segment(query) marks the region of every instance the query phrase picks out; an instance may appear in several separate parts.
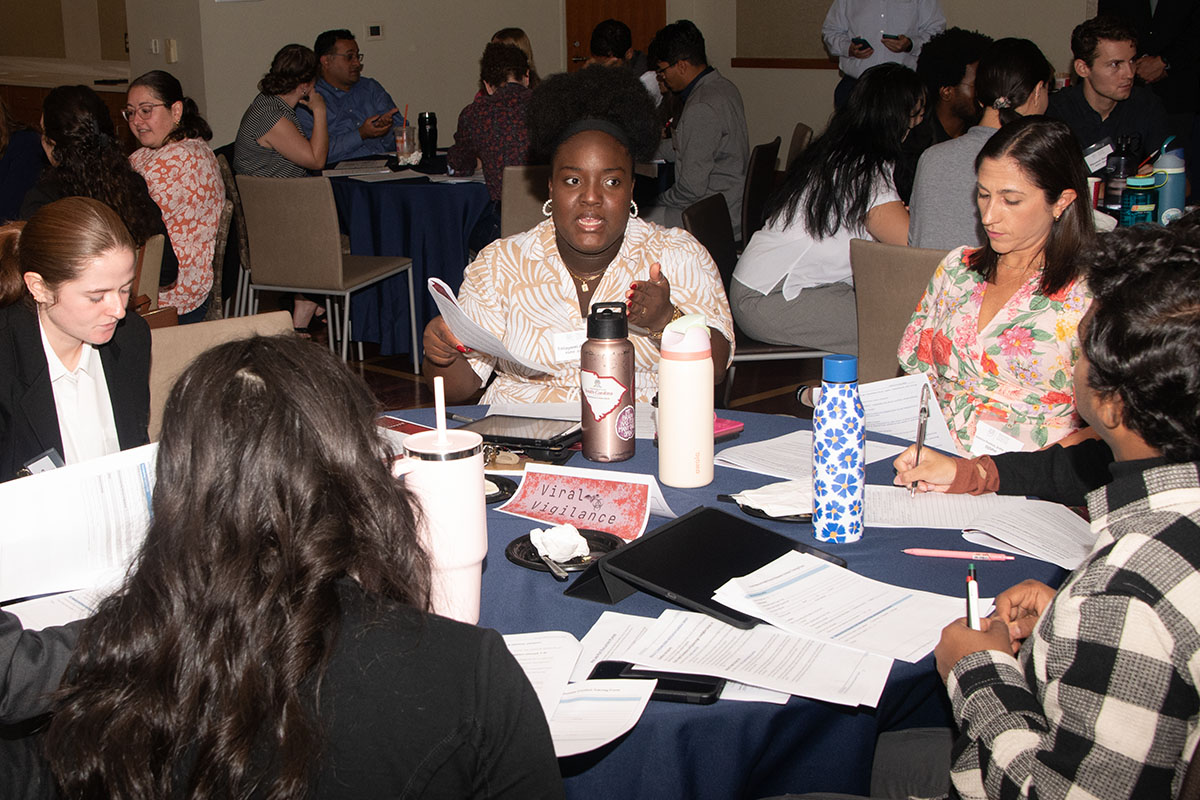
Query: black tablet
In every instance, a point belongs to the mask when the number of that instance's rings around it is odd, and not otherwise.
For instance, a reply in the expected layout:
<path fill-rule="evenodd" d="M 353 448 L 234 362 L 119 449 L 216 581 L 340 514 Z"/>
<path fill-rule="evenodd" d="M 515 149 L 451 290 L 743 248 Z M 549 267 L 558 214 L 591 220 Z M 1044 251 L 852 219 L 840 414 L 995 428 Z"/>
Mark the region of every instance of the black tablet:
<path fill-rule="evenodd" d="M 486 442 L 504 445 L 543 448 L 558 448 L 570 445 L 581 437 L 580 423 L 576 421 L 506 415 L 490 415 L 464 425 L 459 429 L 478 432 Z"/>
<path fill-rule="evenodd" d="M 715 508 L 702 507 L 685 514 L 605 556 L 598 567 L 643 590 L 691 610 L 702 612 L 740 628 L 751 628 L 761 620 L 725 606 L 712 599 L 713 593 L 730 579 L 747 575 L 790 551 L 809 553 L 842 567 L 847 565 L 843 559 Z"/>

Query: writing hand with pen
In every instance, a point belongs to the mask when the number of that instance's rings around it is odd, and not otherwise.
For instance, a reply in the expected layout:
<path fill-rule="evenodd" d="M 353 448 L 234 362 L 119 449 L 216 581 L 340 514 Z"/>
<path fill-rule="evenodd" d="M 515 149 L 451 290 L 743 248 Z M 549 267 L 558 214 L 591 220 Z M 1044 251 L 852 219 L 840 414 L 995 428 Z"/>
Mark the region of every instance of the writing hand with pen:
<path fill-rule="evenodd" d="M 952 622 L 943 629 L 941 638 L 934 651 L 938 671 L 944 682 L 953 668 L 962 658 L 975 652 L 995 650 L 1015 656 L 1025 640 L 1032 633 L 1055 594 L 1055 590 L 1043 583 L 1033 580 L 1026 580 L 1006 590 L 996 597 L 992 616 L 980 620 L 980 630 L 971 630 L 965 617 Z"/>

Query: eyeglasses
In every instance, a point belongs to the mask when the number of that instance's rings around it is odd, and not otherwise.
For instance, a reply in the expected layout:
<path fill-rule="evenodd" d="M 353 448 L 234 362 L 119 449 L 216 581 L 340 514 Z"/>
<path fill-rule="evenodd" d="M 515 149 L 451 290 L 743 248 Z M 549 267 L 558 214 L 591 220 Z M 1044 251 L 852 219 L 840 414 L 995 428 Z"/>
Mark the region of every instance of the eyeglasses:
<path fill-rule="evenodd" d="M 670 63 L 665 66 L 660 68 L 656 68 L 654 71 L 657 77 L 662 77 L 666 71 L 675 65 L 679 61 L 675 61 Z"/>
<path fill-rule="evenodd" d="M 127 107 L 121 111 L 122 117 L 129 122 L 134 115 L 141 119 L 149 119 L 156 107 L 167 107 L 166 103 L 145 103 L 136 108 L 131 107 Z"/>
<path fill-rule="evenodd" d="M 350 62 L 356 61 L 361 64 L 365 59 L 365 54 L 362 52 L 350 52 L 348 53 L 329 53 L 330 56 L 335 57 L 341 57 Z"/>

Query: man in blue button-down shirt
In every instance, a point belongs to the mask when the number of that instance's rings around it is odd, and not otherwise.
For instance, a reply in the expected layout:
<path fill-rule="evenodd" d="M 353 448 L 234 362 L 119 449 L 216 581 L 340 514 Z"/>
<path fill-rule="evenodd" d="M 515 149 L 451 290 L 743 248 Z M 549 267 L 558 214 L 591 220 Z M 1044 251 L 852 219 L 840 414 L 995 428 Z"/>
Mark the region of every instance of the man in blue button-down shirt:
<path fill-rule="evenodd" d="M 375 80 L 361 77 L 363 58 L 352 32 L 344 29 L 325 31 L 317 37 L 313 50 L 320 60 L 321 76 L 316 83 L 316 89 L 326 101 L 329 141 L 327 165 L 332 166 L 342 160 L 394 152 L 393 116 L 399 111 L 387 91 Z M 314 118 L 302 107 L 297 107 L 297 116 L 305 135 L 311 137 Z"/>

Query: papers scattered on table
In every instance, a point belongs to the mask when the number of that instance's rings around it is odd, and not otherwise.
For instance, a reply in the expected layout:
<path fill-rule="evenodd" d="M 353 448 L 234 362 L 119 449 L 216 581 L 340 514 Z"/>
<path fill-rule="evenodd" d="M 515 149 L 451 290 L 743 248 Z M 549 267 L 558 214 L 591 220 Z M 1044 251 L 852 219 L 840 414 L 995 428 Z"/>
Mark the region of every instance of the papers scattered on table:
<path fill-rule="evenodd" d="M 626 659 L 640 666 L 666 671 L 718 676 L 769 689 L 850 706 L 877 705 L 893 660 L 863 651 L 797 636 L 763 624 L 748 630 L 735 628 L 703 614 L 667 609 L 642 637 Z"/>
<path fill-rule="evenodd" d="M 94 587 L 113 570 L 123 571 L 134 557 L 145 536 L 149 520 L 157 444 L 152 444 L 0 484 L 0 504 L 5 516 L 0 542 L 0 600 L 5 600 Z"/>
<path fill-rule="evenodd" d="M 1097 535 L 1086 522 L 1068 508 L 1058 504 L 1041 501 L 1026 500 L 1025 505 L 1005 510 L 1003 514 L 989 514 L 975 519 L 964 528 L 963 538 L 973 543 L 1020 555 L 1024 555 L 1052 563 L 1069 570 L 1075 570 L 1094 548 Z"/>
<path fill-rule="evenodd" d="M 935 647 L 946 624 L 964 615 L 964 599 L 899 587 L 868 578 L 810 555 L 792 551 L 747 576 L 737 578 L 720 587 L 713 596 L 721 603 L 759 618 L 787 632 L 910 662 L 917 662 Z"/>
<path fill-rule="evenodd" d="M 568 686 L 568 677 L 579 656 L 581 645 L 570 633 L 558 631 L 505 635 L 504 641 L 534 687 L 549 724 L 557 756 L 562 757 L 592 750 L 614 740 L 632 728 L 640 717 L 657 683 L 649 680 L 584 680 Z"/>
<path fill-rule="evenodd" d="M 339 176 L 358 176 L 371 174 L 386 173 L 390 174 L 386 159 L 373 159 L 369 160 L 351 160 L 339 162 L 331 168 L 321 170 L 322 176 L 330 177 Z"/>
<path fill-rule="evenodd" d="M 975 496 L 923 493 L 910 497 L 904 487 L 867 485 L 864 506 L 867 526 L 874 527 L 941 528 L 962 530 L 964 538 L 972 543 L 1052 563 L 1067 569 L 1075 569 L 1093 549 L 1097 535 L 1083 519 L 1060 504 L 1020 497 L 989 494 Z"/>
<path fill-rule="evenodd" d="M 468 183 L 485 183 L 484 175 L 480 172 L 475 174 L 466 176 L 460 175 L 439 174 L 435 175 L 428 175 L 431 181 L 435 183 L 455 184 Z"/>
<path fill-rule="evenodd" d="M 801 430 L 768 440 L 729 447 L 716 454 L 713 464 L 791 480 L 805 480 L 812 482 L 812 431 Z M 905 449 L 900 446 L 868 440 L 866 444 L 866 463 L 893 458 Z"/>
<path fill-rule="evenodd" d="M 929 412 L 925 444 L 951 454 L 957 454 L 957 448 L 941 410 L 927 375 L 920 373 L 859 385 L 860 397 L 864 407 L 866 427 L 869 432 L 891 435 L 915 443 L 922 389 L 925 385 L 930 384 Z"/>
<path fill-rule="evenodd" d="M 657 684 L 656 680 L 634 679 L 606 679 L 585 681 L 571 685 L 564 692 L 553 717 L 548 720 L 556 756 L 563 757 L 590 751 L 610 742 L 632 729 L 640 718 Z"/>
<path fill-rule="evenodd" d="M 350 175 L 351 179 L 356 181 L 373 183 L 380 182 L 388 182 L 406 180 L 410 180 L 415 178 L 426 179 L 429 177 L 412 170 L 405 170 L 398 172 L 393 172 L 385 168 L 384 170 L 372 172 L 366 174 L 356 173 Z"/>
<path fill-rule="evenodd" d="M 498 338 L 480 326 L 463 312 L 453 292 L 445 282 L 435 276 L 427 279 L 428 289 L 444 319 L 452 332 L 465 347 L 518 364 L 534 372 L 543 373 L 552 372 L 551 368 L 537 362 L 524 359 L 510 352 Z"/>

